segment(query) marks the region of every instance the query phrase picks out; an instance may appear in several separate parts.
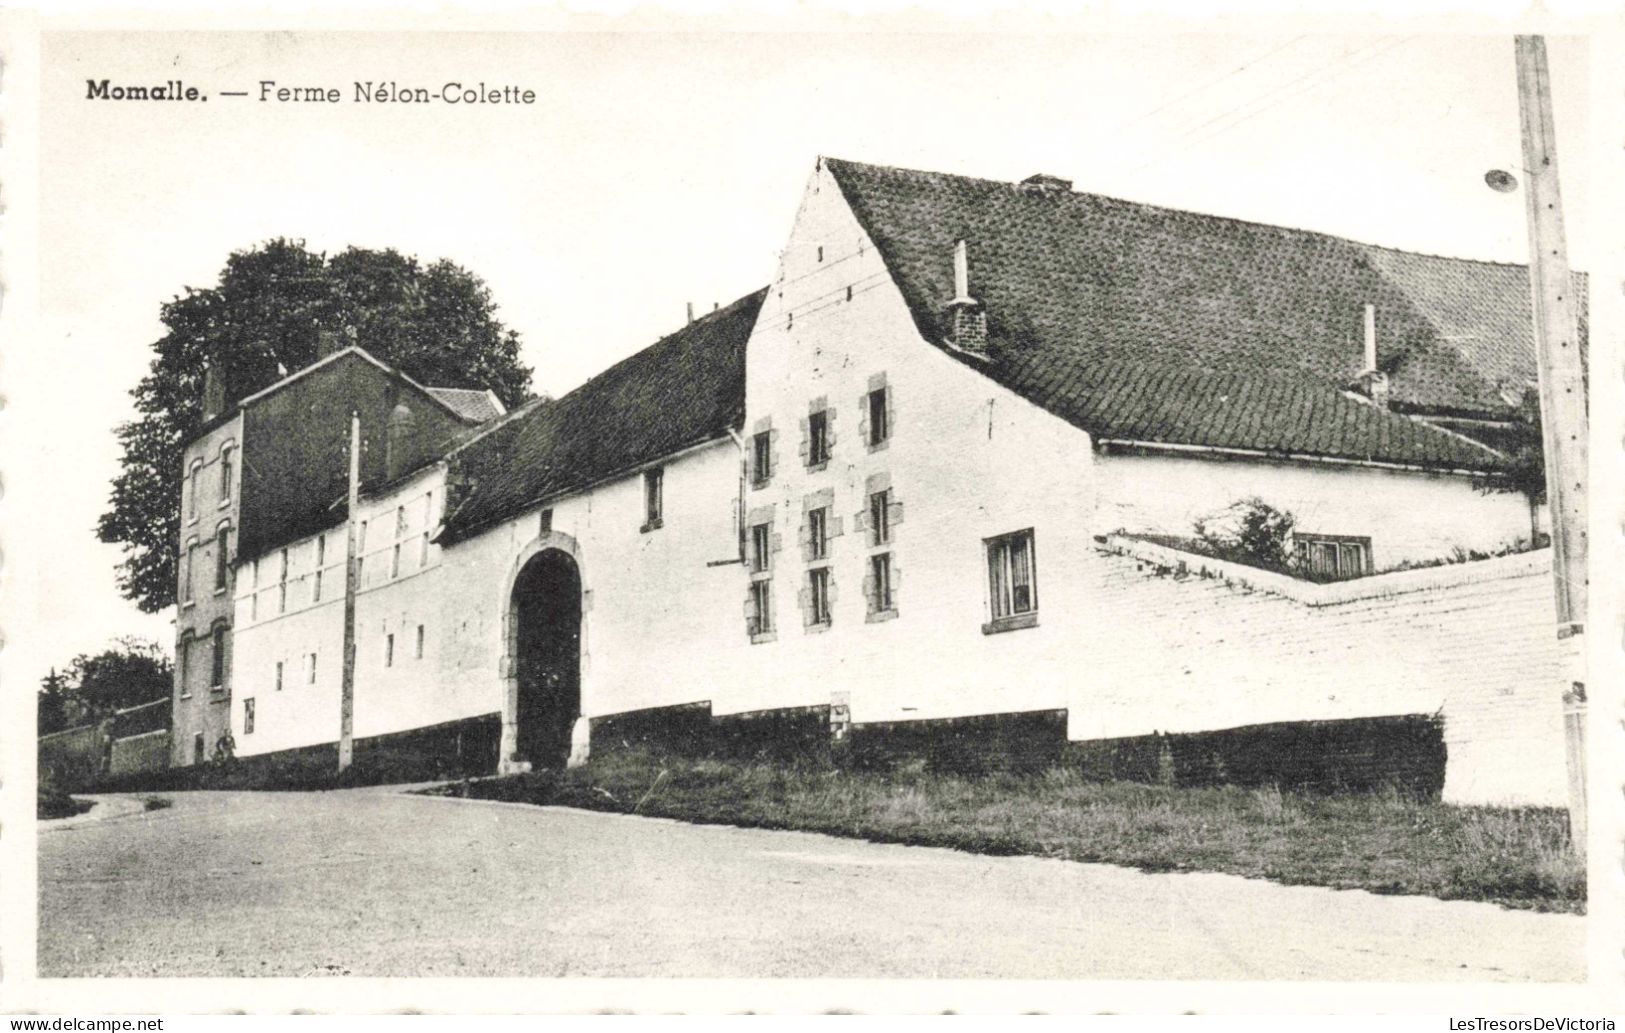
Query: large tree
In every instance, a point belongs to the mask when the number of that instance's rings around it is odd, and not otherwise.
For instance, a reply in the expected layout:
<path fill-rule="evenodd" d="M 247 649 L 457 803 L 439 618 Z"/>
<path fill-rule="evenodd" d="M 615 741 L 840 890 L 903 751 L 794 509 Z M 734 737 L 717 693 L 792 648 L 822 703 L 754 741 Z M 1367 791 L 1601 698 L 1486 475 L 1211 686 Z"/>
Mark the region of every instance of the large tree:
<path fill-rule="evenodd" d="M 519 361 L 519 335 L 499 322 L 490 292 L 479 277 L 447 260 L 426 264 L 395 251 L 352 248 L 331 257 L 306 250 L 302 241 L 278 239 L 230 255 L 215 287 L 187 290 L 161 307 L 165 335 L 156 342 L 150 371 L 132 391 L 139 416 L 116 430 L 123 449 L 122 470 L 113 483 L 109 508 L 96 525 L 99 539 L 125 548 L 119 571 L 120 590 L 146 612 L 157 612 L 174 601 L 183 444 L 200 429 L 204 370 L 211 365 L 222 371 L 228 402 L 238 400 L 315 361 L 324 333 L 357 344 L 420 382 L 435 386 L 491 389 L 510 408 L 526 398 L 532 371 Z"/>

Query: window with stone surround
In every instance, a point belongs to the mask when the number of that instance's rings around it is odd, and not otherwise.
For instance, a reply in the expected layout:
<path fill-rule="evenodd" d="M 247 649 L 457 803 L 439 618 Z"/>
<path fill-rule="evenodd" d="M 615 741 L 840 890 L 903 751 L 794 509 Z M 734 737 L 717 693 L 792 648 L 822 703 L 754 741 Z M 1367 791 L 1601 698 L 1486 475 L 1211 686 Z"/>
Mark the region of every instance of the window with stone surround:
<path fill-rule="evenodd" d="M 183 556 L 180 582 L 182 606 L 191 605 L 194 601 L 194 588 L 193 588 L 195 556 L 198 542 L 196 538 L 191 538 L 186 543 Z"/>
<path fill-rule="evenodd" d="M 808 551 L 810 560 L 817 561 L 828 559 L 829 551 L 829 506 L 824 506 L 808 511 Z"/>
<path fill-rule="evenodd" d="M 235 448 L 234 442 L 227 442 L 221 446 L 219 455 L 220 469 L 219 492 L 219 504 L 223 506 L 230 502 L 233 477 L 233 459 Z"/>
<path fill-rule="evenodd" d="M 775 471 L 775 463 L 774 459 L 777 431 L 772 428 L 770 418 L 765 418 L 756 422 L 755 429 L 750 439 L 749 458 L 749 480 L 753 489 L 759 489 L 769 484 Z"/>
<path fill-rule="evenodd" d="M 810 403 L 808 413 L 801 423 L 802 437 L 800 452 L 802 462 L 809 471 L 816 472 L 825 469 L 830 461 L 836 440 L 835 428 L 836 412 L 828 404 L 827 398 L 819 397 Z"/>
<path fill-rule="evenodd" d="M 202 467 L 202 458 L 193 460 L 189 470 L 186 492 L 188 497 L 187 512 L 189 521 L 195 521 L 198 517 L 199 480 Z"/>
<path fill-rule="evenodd" d="M 887 615 L 895 615 L 896 607 L 893 588 L 895 580 L 895 572 L 890 551 L 872 554 L 869 558 L 869 569 L 865 587 L 869 604 L 868 613 L 871 618 Z"/>
<path fill-rule="evenodd" d="M 892 435 L 895 423 L 894 401 L 885 373 L 870 376 L 867 391 L 861 399 L 860 431 L 866 447 L 871 452 L 885 448 Z"/>
<path fill-rule="evenodd" d="M 753 644 L 773 640 L 776 624 L 773 614 L 772 574 L 776 565 L 774 557 L 781 547 L 780 536 L 774 532 L 775 520 L 775 507 L 770 505 L 753 508 L 746 516 L 748 535 L 746 564 L 749 580 L 744 610 L 748 636 Z"/>
<path fill-rule="evenodd" d="M 763 579 L 751 582 L 748 606 L 747 623 L 748 633 L 753 641 L 762 641 L 772 634 L 774 629 L 772 617 L 771 592 L 771 579 Z"/>
<path fill-rule="evenodd" d="M 216 594 L 224 593 L 228 586 L 230 563 L 229 559 L 230 527 L 229 522 L 223 522 L 217 527 L 214 587 Z"/>
<path fill-rule="evenodd" d="M 983 626 L 984 634 L 1035 626 L 1037 617 L 1036 560 L 1034 532 L 1031 528 L 985 539 L 988 564 L 990 610 L 991 620 Z"/>
<path fill-rule="evenodd" d="M 814 568 L 808 571 L 805 606 L 806 624 L 809 629 L 829 627 L 832 622 L 832 581 L 830 568 L 826 566 Z"/>
<path fill-rule="evenodd" d="M 769 523 L 752 524 L 750 535 L 750 568 L 752 573 L 763 573 L 770 570 L 771 562 L 771 545 L 772 529 Z"/>
<path fill-rule="evenodd" d="M 211 637 L 211 676 L 210 685 L 212 689 L 217 691 L 223 689 L 225 682 L 227 635 L 227 627 L 223 624 L 216 624 L 212 630 Z"/>

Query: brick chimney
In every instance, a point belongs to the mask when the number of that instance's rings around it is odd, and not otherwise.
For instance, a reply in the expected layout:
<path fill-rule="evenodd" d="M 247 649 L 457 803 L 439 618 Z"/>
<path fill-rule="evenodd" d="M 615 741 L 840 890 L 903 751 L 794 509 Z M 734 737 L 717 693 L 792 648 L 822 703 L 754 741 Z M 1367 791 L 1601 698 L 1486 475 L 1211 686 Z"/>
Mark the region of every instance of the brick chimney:
<path fill-rule="evenodd" d="M 1381 408 L 1388 408 L 1388 377 L 1378 366 L 1375 305 L 1368 303 L 1364 307 L 1364 364 L 1360 379 L 1373 403 Z"/>
<path fill-rule="evenodd" d="M 224 411 L 226 403 L 224 378 L 214 364 L 210 363 L 205 366 L 203 388 L 201 402 L 203 422 L 207 423 L 212 421 Z"/>
<path fill-rule="evenodd" d="M 947 305 L 947 335 L 949 343 L 956 348 L 983 357 L 987 355 L 988 332 L 986 311 L 982 304 L 970 296 L 968 285 L 968 250 L 966 240 L 960 239 L 955 243 L 954 258 L 954 297 Z"/>

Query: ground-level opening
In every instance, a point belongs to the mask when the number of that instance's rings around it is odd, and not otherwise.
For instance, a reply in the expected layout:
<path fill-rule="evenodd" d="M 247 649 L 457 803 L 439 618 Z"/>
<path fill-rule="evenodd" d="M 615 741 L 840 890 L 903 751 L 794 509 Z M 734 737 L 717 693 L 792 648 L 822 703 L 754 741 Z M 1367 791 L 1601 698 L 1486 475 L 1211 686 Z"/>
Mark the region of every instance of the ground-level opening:
<path fill-rule="evenodd" d="M 517 757 L 537 767 L 563 768 L 569 756 L 572 726 L 580 714 L 580 640 L 582 603 L 580 574 L 575 560 L 563 551 L 548 548 L 528 561 L 519 573 L 513 589 L 514 639 L 514 668 L 517 685 Z"/>

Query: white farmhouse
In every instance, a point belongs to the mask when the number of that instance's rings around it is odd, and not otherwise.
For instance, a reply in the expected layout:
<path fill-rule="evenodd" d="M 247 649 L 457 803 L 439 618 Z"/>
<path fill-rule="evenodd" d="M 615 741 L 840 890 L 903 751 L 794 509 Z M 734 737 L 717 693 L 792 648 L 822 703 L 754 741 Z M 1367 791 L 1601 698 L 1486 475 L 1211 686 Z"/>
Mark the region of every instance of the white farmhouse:
<path fill-rule="evenodd" d="M 461 413 L 427 388 L 437 427 L 364 480 L 354 715 L 358 763 L 438 773 L 556 764 L 633 738 L 775 753 L 841 748 L 872 758 L 919 753 L 946 765 L 1079 763 L 1113 776 L 1443 784 L 1448 799 L 1561 802 L 1561 751 L 1544 552 L 1526 550 L 1540 518 L 1523 495 L 1488 490 L 1534 367 L 1524 267 L 1409 254 L 1328 236 L 1096 197 L 1046 175 L 1011 184 L 821 159 L 812 172 L 773 284 L 686 326 L 558 399 Z M 237 757 L 330 762 L 338 732 L 344 571 L 342 486 L 324 483 L 323 518 L 258 538 L 233 560 L 225 701 Z M 1304 580 L 1190 553 L 1194 522 L 1249 497 L 1293 513 Z M 382 418 L 363 419 L 368 442 L 394 440 Z M 405 379 L 352 361 L 363 380 Z"/>

